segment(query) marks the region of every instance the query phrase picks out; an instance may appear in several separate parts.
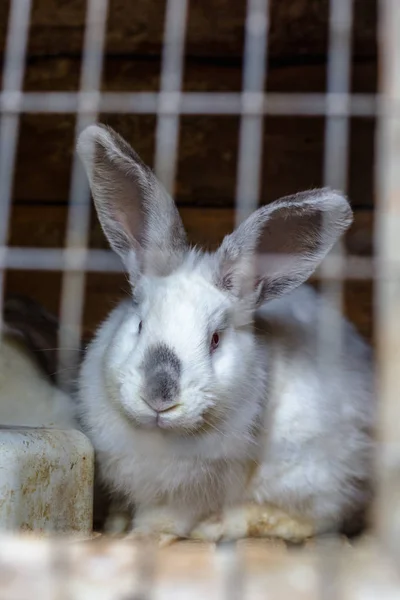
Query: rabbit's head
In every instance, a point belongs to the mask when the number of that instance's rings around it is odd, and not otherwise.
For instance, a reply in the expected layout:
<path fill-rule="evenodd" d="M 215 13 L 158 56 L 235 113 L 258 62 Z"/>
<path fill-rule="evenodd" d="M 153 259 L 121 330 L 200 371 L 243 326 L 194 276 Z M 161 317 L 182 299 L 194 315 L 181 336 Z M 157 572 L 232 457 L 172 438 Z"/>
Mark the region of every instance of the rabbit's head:
<path fill-rule="evenodd" d="M 122 315 L 108 348 L 104 349 L 104 379 L 110 400 L 137 428 L 153 428 L 164 435 L 197 435 L 205 431 L 241 427 L 237 420 L 250 427 L 259 408 L 260 395 L 264 392 L 265 375 L 260 367 L 260 347 L 252 328 L 254 313 L 260 305 L 294 289 L 307 279 L 351 222 L 352 213 L 346 198 L 330 189 L 315 190 L 284 198 L 255 211 L 231 234 L 226 236 L 216 253 L 206 253 L 190 248 L 176 206 L 150 170 L 126 142 L 108 127 L 93 125 L 84 130 L 78 142 L 78 152 L 86 168 L 99 220 L 112 248 L 121 258 L 129 276 L 132 292 L 130 307 Z"/>

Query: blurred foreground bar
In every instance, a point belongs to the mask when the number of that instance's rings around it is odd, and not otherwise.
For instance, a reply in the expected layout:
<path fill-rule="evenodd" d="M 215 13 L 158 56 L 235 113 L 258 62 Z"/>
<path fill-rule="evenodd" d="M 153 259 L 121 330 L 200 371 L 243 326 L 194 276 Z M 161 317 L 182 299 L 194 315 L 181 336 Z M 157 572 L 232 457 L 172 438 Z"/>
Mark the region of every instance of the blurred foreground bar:
<path fill-rule="evenodd" d="M 379 478 L 379 497 L 376 507 L 376 521 L 381 540 L 398 557 L 400 529 L 400 411 L 399 388 L 400 344 L 400 278 L 396 267 L 400 264 L 400 117 L 387 115 L 380 119 L 378 136 L 376 242 L 379 270 L 383 277 L 378 280 L 376 301 L 377 311 L 378 376 L 378 391 L 380 414 L 379 450 L 377 463 Z M 400 100 L 400 4 L 398 0 L 381 0 L 380 5 L 381 86 L 383 103 L 389 103 Z"/>
<path fill-rule="evenodd" d="M 270 598 L 315 600 L 320 597 L 319 562 L 318 553 L 311 547 L 302 551 L 288 550 L 282 545 L 265 541 L 244 542 L 228 549 L 193 543 L 182 543 L 160 550 L 148 547 L 145 541 L 108 540 L 101 538 L 84 542 L 64 541 L 62 545 L 63 568 L 54 569 L 55 540 L 10 537 L 0 539 L 0 598 L 10 600 L 38 598 L 42 600 L 52 600 L 60 597 L 76 600 L 117 600 L 138 598 L 208 600 L 237 597 L 246 600 L 263 600 Z M 396 570 L 388 563 L 384 554 L 371 542 L 365 541 L 355 549 L 344 542 L 339 556 L 340 586 L 340 597 L 347 600 L 376 597 L 381 600 L 398 597 L 399 584 Z M 236 593 L 227 595 L 232 586 L 232 578 L 235 573 Z"/>

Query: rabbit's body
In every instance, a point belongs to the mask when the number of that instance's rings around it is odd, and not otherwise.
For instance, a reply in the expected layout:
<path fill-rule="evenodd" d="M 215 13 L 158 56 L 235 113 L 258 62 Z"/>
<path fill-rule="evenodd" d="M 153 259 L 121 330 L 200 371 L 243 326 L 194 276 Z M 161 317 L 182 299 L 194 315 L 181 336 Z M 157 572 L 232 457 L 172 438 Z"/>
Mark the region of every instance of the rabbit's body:
<path fill-rule="evenodd" d="M 113 345 L 133 310 L 131 302 L 121 303 L 101 328 L 87 355 L 81 378 L 85 392 L 84 419 L 95 441 L 103 477 L 113 489 L 123 494 L 139 509 L 137 528 L 148 530 L 160 528 L 185 536 L 203 519 L 232 507 L 253 501 L 258 505 L 275 505 L 291 515 L 312 521 L 316 531 L 325 531 L 337 527 L 366 501 L 364 486 L 369 481 L 371 441 L 369 433 L 373 415 L 372 377 L 369 350 L 350 325 L 339 317 L 343 330 L 341 362 L 331 363 L 318 377 L 316 367 L 318 356 L 318 321 L 321 299 L 311 287 L 303 286 L 290 295 L 259 310 L 255 323 L 255 337 L 249 332 L 248 349 L 243 343 L 243 371 L 232 393 L 242 399 L 241 406 L 224 425 L 211 425 L 200 435 L 174 438 L 160 430 L 136 429 L 124 413 L 115 409 L 119 393 L 114 389 L 113 374 L 104 370 L 104 353 Z M 221 531 L 208 526 L 193 532 L 198 537 L 212 537 Z M 242 535 L 257 531 L 257 525 L 241 524 Z M 282 536 L 297 539 L 298 530 L 285 530 Z M 239 517 L 235 511 L 235 528 Z"/>
<path fill-rule="evenodd" d="M 357 334 L 352 325 L 343 319 L 311 288 L 303 285 L 287 297 L 272 302 L 261 311 L 260 319 L 256 319 L 256 327 L 263 329 L 259 334 L 267 345 L 272 345 L 269 364 L 272 381 L 267 399 L 266 430 L 263 460 L 251 483 L 251 496 L 257 502 L 269 502 L 285 509 L 290 514 L 302 515 L 313 521 L 317 530 L 322 531 L 339 527 L 360 509 L 369 500 L 372 441 L 371 430 L 374 419 L 374 403 L 371 351 Z M 341 327 L 341 352 L 335 353 L 320 337 L 319 325 L 322 315 L 329 320 L 335 332 Z"/>
<path fill-rule="evenodd" d="M 353 329 L 309 287 L 297 287 L 305 281 L 352 220 L 349 205 L 341 195 L 328 189 L 302 193 L 256 210 L 212 255 L 192 250 L 187 246 L 183 226 L 171 199 L 128 145 L 110 129 L 94 126 L 84 132 L 77 147 L 86 165 L 99 218 L 114 250 L 122 256 L 132 284 L 132 299 L 119 305 L 100 328 L 85 357 L 79 384 L 82 422 L 95 447 L 102 475 L 111 490 L 123 494 L 135 509 L 134 530 L 205 539 L 241 537 L 252 534 L 276 536 L 294 540 L 337 528 L 366 506 L 370 479 L 373 413 L 374 409 L 370 352 Z M 342 324 L 342 348 L 337 354 L 330 351 L 330 340 L 319 343 L 319 315 L 337 331 Z"/>
<path fill-rule="evenodd" d="M 74 405 L 72 399 L 61 390 L 57 389 L 48 379 L 23 342 L 13 335 L 5 335 L 0 345 L 0 423 L 4 426 L 31 426 L 35 427 L 54 426 L 62 428 L 70 428 L 75 426 L 74 413 Z"/>
<path fill-rule="evenodd" d="M 75 420 L 76 406 L 71 396 L 56 385 L 57 357 L 57 338 L 59 326 L 56 318 L 35 301 L 27 297 L 11 295 L 6 298 L 3 317 L 4 323 L 3 333 L 0 345 L 0 425 L 5 426 L 18 426 L 78 428 Z"/>

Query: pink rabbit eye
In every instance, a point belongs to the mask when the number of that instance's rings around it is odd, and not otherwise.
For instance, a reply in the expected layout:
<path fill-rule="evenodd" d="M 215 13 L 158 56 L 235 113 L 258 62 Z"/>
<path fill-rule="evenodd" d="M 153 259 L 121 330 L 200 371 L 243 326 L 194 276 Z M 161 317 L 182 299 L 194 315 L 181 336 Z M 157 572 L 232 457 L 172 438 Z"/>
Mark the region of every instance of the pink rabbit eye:
<path fill-rule="evenodd" d="M 210 347 L 212 353 L 219 345 L 220 338 L 219 334 L 215 332 L 212 337 Z"/>
<path fill-rule="evenodd" d="M 140 334 L 142 330 L 142 321 L 140 321 L 138 328 L 138 334 Z"/>

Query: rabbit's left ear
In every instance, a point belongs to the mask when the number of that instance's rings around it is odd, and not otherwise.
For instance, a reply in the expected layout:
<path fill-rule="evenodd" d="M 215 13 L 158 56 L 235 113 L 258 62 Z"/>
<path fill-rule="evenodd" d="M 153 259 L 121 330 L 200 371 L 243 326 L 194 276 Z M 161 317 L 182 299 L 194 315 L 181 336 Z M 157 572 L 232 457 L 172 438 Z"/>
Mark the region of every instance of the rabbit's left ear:
<path fill-rule="evenodd" d="M 176 207 L 172 199 L 150 170 L 126 141 L 111 128 L 100 125 L 91 125 L 80 134 L 77 149 L 87 173 L 99 220 L 112 249 L 121 257 L 133 283 L 136 279 L 150 264 L 159 271 L 165 272 L 171 271 L 186 249 L 186 235 Z"/>
<path fill-rule="evenodd" d="M 217 263 L 216 281 L 217 286 L 238 296 L 253 294 L 257 306 L 292 290 L 307 280 L 339 238 L 352 222 L 352 212 L 348 202 L 342 194 L 326 188 L 304 192 L 283 198 L 257 210 L 231 234 L 225 237 L 216 255 Z"/>

